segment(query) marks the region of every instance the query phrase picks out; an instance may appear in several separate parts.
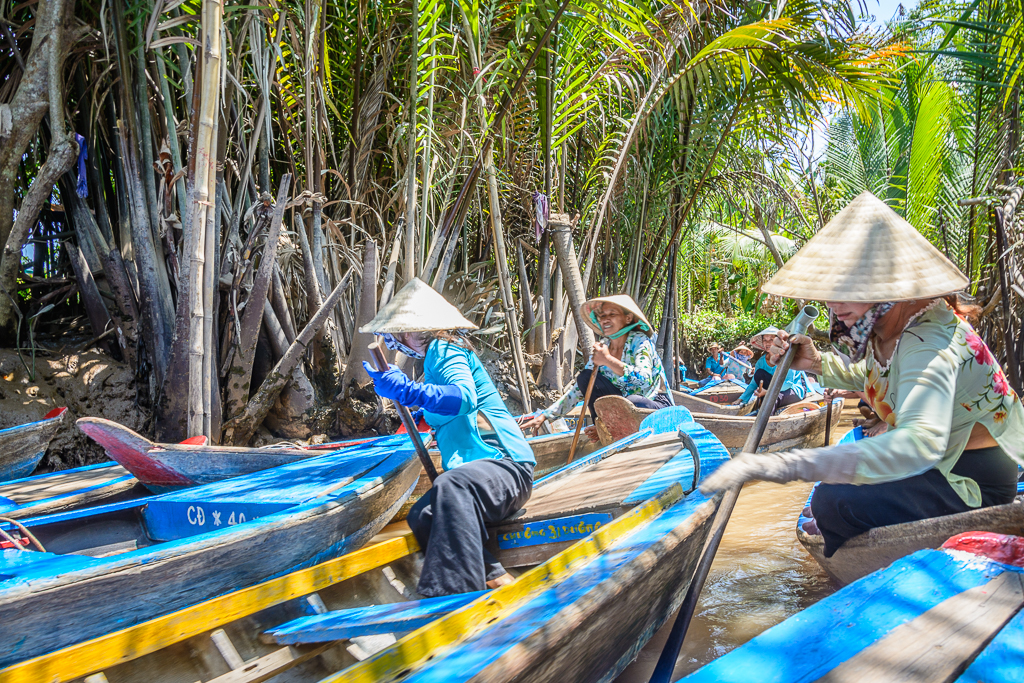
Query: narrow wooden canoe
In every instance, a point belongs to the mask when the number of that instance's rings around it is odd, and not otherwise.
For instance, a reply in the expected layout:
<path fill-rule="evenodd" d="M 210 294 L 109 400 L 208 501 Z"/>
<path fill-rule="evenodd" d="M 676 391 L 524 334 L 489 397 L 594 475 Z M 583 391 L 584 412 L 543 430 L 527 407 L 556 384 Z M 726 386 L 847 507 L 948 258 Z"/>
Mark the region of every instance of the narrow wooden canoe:
<path fill-rule="evenodd" d="M 814 409 L 771 417 L 761 441 L 759 452 L 769 452 L 824 445 L 824 438 L 828 406 L 821 405 Z M 616 396 L 606 396 L 595 400 L 595 408 L 598 413 L 598 432 L 603 442 L 616 439 L 636 431 L 643 419 L 654 412 L 636 407 L 624 398 Z M 755 416 L 736 416 L 693 413 L 693 419 L 714 434 L 732 454 L 740 452 L 754 421 Z M 832 414 L 832 430 L 836 427 L 841 418 L 843 399 L 834 399 Z"/>
<path fill-rule="evenodd" d="M 682 405 L 694 413 L 717 415 L 725 415 L 740 416 L 748 414 L 754 405 L 753 401 L 743 405 L 736 405 L 729 403 L 714 402 L 699 395 L 693 395 L 673 390 L 673 398 L 675 405 Z"/>
<path fill-rule="evenodd" d="M 102 671 L 109 681 L 157 683 L 189 682 L 320 681 L 587 681 L 610 680 L 627 665 L 681 602 L 721 498 L 690 491 L 699 479 L 690 449 L 699 454 L 700 472 L 706 475 L 729 457 L 713 435 L 692 422 L 684 426 L 684 441 L 674 434 L 636 437 L 536 481 L 534 503 L 543 502 L 546 489 L 556 487 L 565 494 L 580 493 L 570 514 L 547 518 L 545 534 L 520 533 L 515 541 L 536 541 L 548 551 L 542 562 L 509 585 L 483 593 L 422 600 L 415 592 L 421 562 L 411 533 L 385 541 L 323 564 L 254 586 L 0 670 L 0 682 L 69 681 Z M 611 521 L 573 522 L 591 512 L 613 511 Z M 620 494 L 596 497 L 598 479 Z M 630 463 L 649 474 L 627 478 Z M 536 505 L 526 513 L 540 515 Z"/>
<path fill-rule="evenodd" d="M 117 463 L 108 462 L 22 478 L 0 484 L 0 517 L 17 518 L 42 515 L 135 497 L 148 494 L 134 477 Z"/>
<path fill-rule="evenodd" d="M 23 478 L 31 474 L 42 458 L 49 444 L 60 425 L 67 408 L 61 407 L 49 412 L 39 421 L 0 430 L 0 481 Z"/>
<path fill-rule="evenodd" d="M 155 443 L 117 423 L 100 418 L 85 417 L 78 420 L 79 428 L 102 446 L 110 457 L 132 473 L 151 491 L 162 493 L 220 481 L 315 457 L 322 454 L 322 446 L 303 448 L 251 448 L 216 446 L 205 444 L 163 444 Z M 573 433 L 562 432 L 528 439 L 537 460 L 535 476 L 542 476 L 566 464 Z M 431 485 L 425 473 L 421 473 L 417 486 L 398 512 L 398 519 L 404 519 L 409 509 Z M 586 455 L 598 447 L 583 437 L 577 450 L 578 456 Z M 371 438 L 331 444 L 339 448 L 349 448 L 370 443 Z M 436 470 L 443 472 L 440 452 L 430 451 Z"/>
<path fill-rule="evenodd" d="M 688 395 L 698 396 L 703 398 L 708 401 L 716 403 L 730 403 L 738 399 L 745 389 L 747 385 L 743 382 L 736 380 L 721 380 L 690 391 Z"/>
<path fill-rule="evenodd" d="M 968 512 L 876 528 L 846 541 L 831 558 L 824 557 L 824 539 L 820 534 L 810 535 L 803 530 L 803 524 L 810 520 L 801 513 L 796 530 L 798 540 L 833 580 L 842 585 L 850 583 L 918 550 L 938 548 L 949 537 L 968 531 L 978 530 L 1004 534 L 1024 534 L 1024 498 L 1019 487 L 1017 499 L 1010 504 L 972 510 Z"/>
<path fill-rule="evenodd" d="M 21 520 L 47 551 L 0 550 L 0 620 L 6 633 L 17 634 L 0 653 L 0 664 L 5 665 L 104 634 L 273 577 L 327 560 L 359 548 L 390 520 L 414 486 L 421 467 L 406 437 L 392 438 L 237 478 L 157 496 Z M 3 524 L 5 531 L 16 538 L 22 533 L 12 524 Z"/>
<path fill-rule="evenodd" d="M 969 531 L 946 541 L 940 550 L 921 550 L 846 587 L 775 626 L 681 680 L 690 683 L 782 683 L 896 681 L 928 683 L 1020 683 L 1024 674 L 1024 538 Z"/>

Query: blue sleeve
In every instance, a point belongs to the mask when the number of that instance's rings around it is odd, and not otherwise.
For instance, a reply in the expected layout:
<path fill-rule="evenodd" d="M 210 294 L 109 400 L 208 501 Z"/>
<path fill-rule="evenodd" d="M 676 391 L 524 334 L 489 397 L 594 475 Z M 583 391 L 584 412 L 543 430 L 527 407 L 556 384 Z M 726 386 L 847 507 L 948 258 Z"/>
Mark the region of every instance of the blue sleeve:
<path fill-rule="evenodd" d="M 477 410 L 478 399 L 472 371 L 467 357 L 468 351 L 454 344 L 437 341 L 437 350 L 434 355 L 435 362 L 431 374 L 436 381 L 432 382 L 441 385 L 453 385 L 459 389 L 462 394 L 462 404 L 457 415 L 464 415 Z"/>
<path fill-rule="evenodd" d="M 751 380 L 744 391 L 738 399 L 741 404 L 747 403 L 751 398 L 756 388 L 756 384 L 754 380 Z"/>

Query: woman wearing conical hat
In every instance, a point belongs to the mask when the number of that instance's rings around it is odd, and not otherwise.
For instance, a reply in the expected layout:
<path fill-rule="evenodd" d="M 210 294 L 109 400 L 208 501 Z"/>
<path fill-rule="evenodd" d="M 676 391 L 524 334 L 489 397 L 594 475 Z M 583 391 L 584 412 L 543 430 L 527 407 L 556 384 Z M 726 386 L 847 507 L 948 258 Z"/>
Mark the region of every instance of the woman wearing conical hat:
<path fill-rule="evenodd" d="M 427 598 L 486 589 L 509 583 L 513 579 L 483 545 L 488 535 L 484 524 L 498 522 L 522 507 L 532 494 L 534 455 L 468 341 L 457 331 L 478 328 L 434 290 L 415 277 L 360 332 L 380 335 L 387 347 L 424 361 L 424 383 L 414 382 L 394 365 L 382 373 L 364 363 L 378 394 L 405 406 L 419 406 L 435 434 L 445 471 L 436 478 L 431 489 L 411 509 L 406 519 L 426 555 L 417 590 Z M 487 425 L 482 432 L 477 420 Z"/>
<path fill-rule="evenodd" d="M 798 350 L 792 367 L 817 373 L 826 387 L 864 392 L 873 410 L 890 426 L 886 433 L 848 445 L 757 455 L 743 453 L 710 476 L 702 488 L 708 491 L 724 489 L 754 479 L 784 483 L 793 480 L 820 481 L 810 505 L 814 521 L 806 523 L 805 531 L 823 534 L 826 556 L 831 556 L 848 539 L 874 528 L 1012 502 L 1016 491 L 1017 463 L 1024 463 L 1024 410 L 992 353 L 964 317 L 966 311 L 954 294 L 968 284 L 967 278 L 910 225 L 869 192 L 861 194 L 816 235 L 762 289 L 780 296 L 826 301 L 834 314 L 832 337 L 843 352 L 819 353 L 807 336 L 778 333 L 770 352 L 777 359 L 793 344 Z"/>
<path fill-rule="evenodd" d="M 650 338 L 653 333 L 653 328 L 634 300 L 629 295 L 615 295 L 591 299 L 582 305 L 584 321 L 602 338 L 593 345 L 591 359 L 577 376 L 575 384 L 553 404 L 523 425 L 524 429 L 537 429 L 546 421 L 565 414 L 584 398 L 593 366 L 598 365 L 598 376 L 595 381 L 589 405 L 592 416 L 596 418 L 593 405 L 597 398 L 609 395 L 623 396 L 640 408 L 658 409 L 672 404 L 662 362 Z"/>
<path fill-rule="evenodd" d="M 737 400 L 737 404 L 744 405 L 756 397 L 759 398 L 765 394 L 765 389 L 771 381 L 776 366 L 767 352 L 778 332 L 778 328 L 769 326 L 751 338 L 750 343 L 752 347 L 765 353 L 755 363 L 750 381 L 742 394 Z M 808 386 L 805 372 L 790 369 L 780 390 L 775 404 L 772 409 L 773 413 L 785 407 L 802 401 L 808 393 Z"/>

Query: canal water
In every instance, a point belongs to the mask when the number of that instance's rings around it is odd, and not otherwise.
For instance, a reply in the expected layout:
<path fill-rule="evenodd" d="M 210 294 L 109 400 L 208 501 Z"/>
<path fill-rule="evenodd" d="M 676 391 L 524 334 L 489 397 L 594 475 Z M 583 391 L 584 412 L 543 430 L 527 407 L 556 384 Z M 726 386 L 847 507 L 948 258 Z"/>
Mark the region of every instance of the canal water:
<path fill-rule="evenodd" d="M 753 481 L 744 486 L 723 537 L 674 670 L 673 680 L 679 679 L 743 644 L 764 631 L 837 590 L 822 570 L 797 541 L 795 531 L 797 517 L 808 500 L 812 484 L 803 482 L 782 485 Z M 654 636 L 634 663 L 616 679 L 616 683 L 647 683 L 670 631 L 670 623 Z M 852 419 L 861 415 L 847 408 L 833 438 L 833 443 L 852 427 Z"/>

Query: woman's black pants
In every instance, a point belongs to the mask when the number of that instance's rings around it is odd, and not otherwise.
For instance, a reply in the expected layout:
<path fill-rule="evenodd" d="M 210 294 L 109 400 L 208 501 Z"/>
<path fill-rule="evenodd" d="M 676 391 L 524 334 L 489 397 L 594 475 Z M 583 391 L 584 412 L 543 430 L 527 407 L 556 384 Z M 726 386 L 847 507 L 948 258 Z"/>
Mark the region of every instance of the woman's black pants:
<path fill-rule="evenodd" d="M 471 461 L 439 475 L 430 490 L 413 505 L 407 517 L 407 521 L 425 555 L 417 591 L 426 598 L 485 590 L 486 582 L 507 573 L 501 564 L 483 545 L 489 536 L 485 525 L 497 523 L 522 507 L 532 494 L 534 465 L 505 458 L 501 460 L 485 459 Z"/>
<path fill-rule="evenodd" d="M 622 396 L 621 391 L 604 375 L 598 372 L 588 405 L 592 418 L 596 421 L 596 412 L 594 406 L 596 399 L 605 396 Z M 653 400 L 641 395 L 632 395 L 624 397 L 639 408 L 651 409 L 655 410 L 672 405 L 667 395 L 660 392 Z M 585 397 L 591 374 L 591 369 L 584 369 L 578 374 L 576 379 L 578 388 Z"/>
<path fill-rule="evenodd" d="M 849 539 L 873 528 L 964 512 L 971 509 L 954 490 L 940 471 L 934 468 L 921 474 L 896 481 L 863 485 L 819 483 L 811 500 L 811 512 L 825 540 L 824 554 L 829 558 Z M 1014 500 L 1017 484 L 1017 464 L 998 447 L 965 451 L 952 469 L 953 473 L 973 479 L 981 489 L 982 507 L 1007 504 Z"/>
<path fill-rule="evenodd" d="M 772 411 L 773 414 L 777 411 L 785 407 L 799 402 L 803 399 L 792 389 L 788 389 L 779 393 L 774 407 Z M 767 389 L 774 375 L 759 367 L 755 372 L 753 376 L 753 381 L 766 389 Z M 757 407 L 760 408 L 760 402 Z"/>

